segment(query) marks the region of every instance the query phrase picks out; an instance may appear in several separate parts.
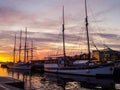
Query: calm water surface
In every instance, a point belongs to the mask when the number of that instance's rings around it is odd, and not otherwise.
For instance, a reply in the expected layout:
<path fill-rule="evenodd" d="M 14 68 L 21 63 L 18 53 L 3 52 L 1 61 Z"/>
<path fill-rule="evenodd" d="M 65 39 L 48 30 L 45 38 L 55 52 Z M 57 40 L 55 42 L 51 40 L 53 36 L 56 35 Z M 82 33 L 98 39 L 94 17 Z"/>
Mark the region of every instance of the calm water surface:
<path fill-rule="evenodd" d="M 91 77 L 76 76 L 72 75 L 62 75 L 58 74 L 44 73 L 36 72 L 38 73 L 34 72 L 35 73 L 31 72 L 22 70 L 23 71 L 17 71 L 9 70 L 4 68 L 0 68 L 0 76 L 6 76 L 13 77 L 13 78 L 21 80 L 25 82 L 25 90 L 120 90 L 120 86 L 119 77 L 116 79 L 102 79 Z"/>

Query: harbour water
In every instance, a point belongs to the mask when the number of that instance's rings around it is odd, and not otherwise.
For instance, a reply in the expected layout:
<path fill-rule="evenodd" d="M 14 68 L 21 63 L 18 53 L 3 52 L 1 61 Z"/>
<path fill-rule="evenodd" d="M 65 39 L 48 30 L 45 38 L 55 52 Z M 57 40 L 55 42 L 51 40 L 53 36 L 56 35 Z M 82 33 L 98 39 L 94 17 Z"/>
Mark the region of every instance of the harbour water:
<path fill-rule="evenodd" d="M 6 76 L 21 80 L 22 81 L 24 81 L 24 86 L 25 90 L 120 90 L 120 77 L 117 77 L 117 79 L 113 78 L 106 78 L 108 79 L 103 78 L 87 77 L 79 76 L 69 75 L 65 75 L 49 73 L 32 72 L 28 71 L 20 70 L 22 71 L 9 70 L 5 68 L 0 68 L 0 76 Z"/>

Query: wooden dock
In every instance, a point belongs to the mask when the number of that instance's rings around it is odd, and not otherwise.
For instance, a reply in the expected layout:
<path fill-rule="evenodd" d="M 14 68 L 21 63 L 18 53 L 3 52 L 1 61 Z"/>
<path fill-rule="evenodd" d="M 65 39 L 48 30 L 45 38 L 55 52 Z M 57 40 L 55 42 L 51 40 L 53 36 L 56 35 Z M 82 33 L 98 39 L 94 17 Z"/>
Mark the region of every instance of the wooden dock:
<path fill-rule="evenodd" d="M 0 90 L 24 90 L 24 82 L 21 81 L 10 77 L 0 77 Z"/>

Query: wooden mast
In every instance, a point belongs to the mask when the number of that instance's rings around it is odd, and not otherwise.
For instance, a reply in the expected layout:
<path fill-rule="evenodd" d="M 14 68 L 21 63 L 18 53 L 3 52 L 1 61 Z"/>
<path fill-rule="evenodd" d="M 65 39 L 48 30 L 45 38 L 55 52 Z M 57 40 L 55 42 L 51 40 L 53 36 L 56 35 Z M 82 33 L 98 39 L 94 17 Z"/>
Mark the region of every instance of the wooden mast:
<path fill-rule="evenodd" d="M 20 31 L 20 39 L 19 50 L 19 63 L 21 60 L 21 41 L 22 35 L 22 31 Z"/>
<path fill-rule="evenodd" d="M 26 56 L 27 52 L 26 54 L 27 50 L 27 27 L 24 29 L 26 29 L 25 32 L 25 40 L 24 53 L 24 63 L 26 63 Z"/>
<path fill-rule="evenodd" d="M 29 59 L 29 51 L 28 48 L 26 52 L 27 58 L 27 63 Z"/>
<path fill-rule="evenodd" d="M 33 60 L 33 40 L 31 40 L 31 60 Z"/>
<path fill-rule="evenodd" d="M 63 40 L 63 52 L 64 58 L 63 56 L 64 62 L 64 66 L 68 65 L 67 64 L 66 60 L 66 56 L 65 43 L 65 32 L 64 34 L 65 29 L 64 24 L 65 26 L 64 15 L 64 5 L 63 8 L 63 14 L 62 12 L 63 16 L 62 14 L 63 18 L 62 28 Z"/>
<path fill-rule="evenodd" d="M 88 53 L 88 58 L 90 61 L 91 56 L 90 49 L 89 36 L 88 25 L 88 21 L 87 8 L 87 4 L 86 0 L 85 1 L 85 14 L 86 16 L 85 20 L 86 24 L 86 28 L 87 40 Z"/>
<path fill-rule="evenodd" d="M 65 44 L 65 36 L 64 29 L 65 31 L 64 24 L 65 24 L 64 19 L 64 5 L 63 8 L 63 21 L 62 28 L 63 40 L 63 51 L 64 59 L 66 57 Z"/>
<path fill-rule="evenodd" d="M 13 56 L 13 63 L 15 63 L 16 56 L 15 58 L 16 52 L 16 35 L 15 33 L 15 38 L 14 45 Z"/>

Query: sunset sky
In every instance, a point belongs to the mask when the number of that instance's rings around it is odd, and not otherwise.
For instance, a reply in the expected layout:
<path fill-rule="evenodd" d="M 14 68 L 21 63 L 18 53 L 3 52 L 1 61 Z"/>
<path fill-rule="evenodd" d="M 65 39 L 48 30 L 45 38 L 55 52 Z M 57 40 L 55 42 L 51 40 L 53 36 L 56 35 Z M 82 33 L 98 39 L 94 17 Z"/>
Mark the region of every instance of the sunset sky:
<path fill-rule="evenodd" d="M 84 1 L 85 0 L 0 0 L 0 61 L 8 61 L 12 60 L 13 53 L 14 37 L 16 32 L 17 38 L 17 49 L 19 46 L 19 34 L 20 30 L 25 31 L 25 27 L 27 27 L 28 31 L 28 46 L 30 47 L 31 42 L 29 41 L 33 40 L 35 49 L 34 50 L 34 59 L 41 59 L 46 56 L 51 54 L 52 52 L 52 55 L 59 54 L 61 53 L 62 43 L 62 35 L 61 37 L 62 29 L 62 7 L 64 4 L 65 10 L 65 29 L 66 45 L 66 49 L 68 54 L 74 54 L 82 52 L 86 48 L 85 23 Z M 90 33 L 90 40 L 94 42 L 99 49 L 103 49 L 105 44 L 114 50 L 116 50 L 120 51 L 120 0 L 87 0 L 88 10 L 89 31 Z M 24 45 L 24 34 L 23 32 L 22 45 L 22 49 Z M 95 50 L 91 41 L 91 48 Z"/>

